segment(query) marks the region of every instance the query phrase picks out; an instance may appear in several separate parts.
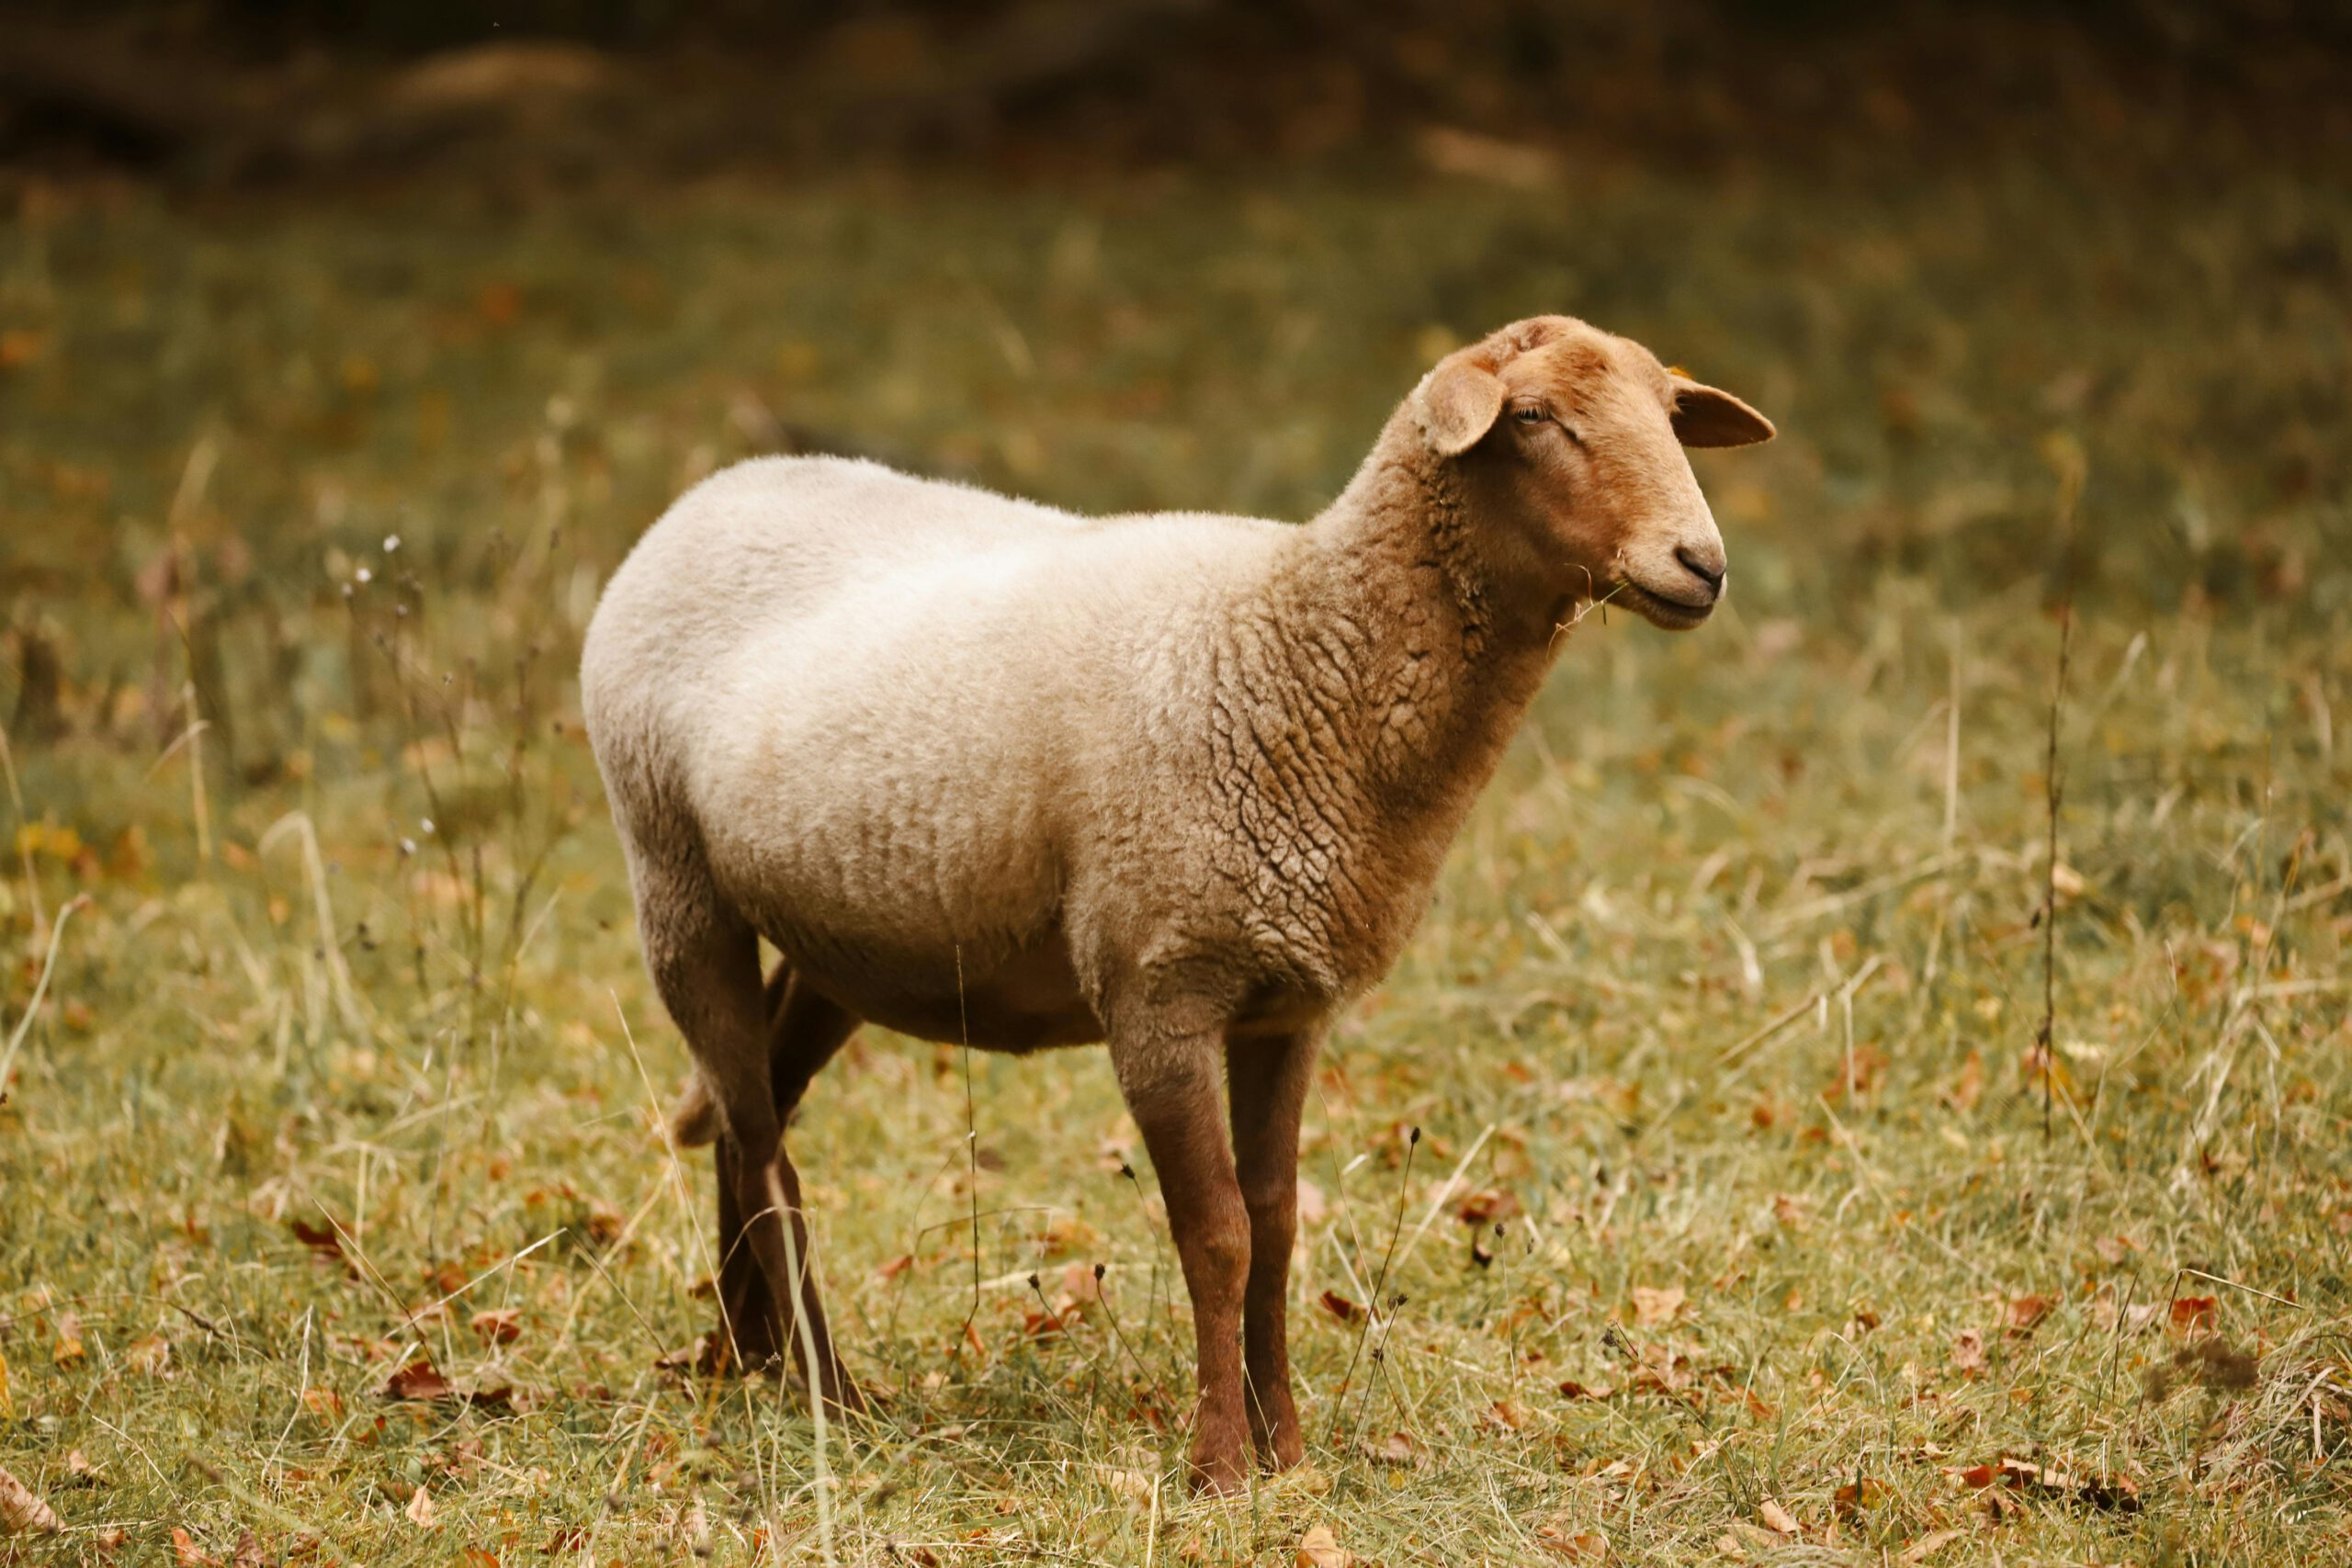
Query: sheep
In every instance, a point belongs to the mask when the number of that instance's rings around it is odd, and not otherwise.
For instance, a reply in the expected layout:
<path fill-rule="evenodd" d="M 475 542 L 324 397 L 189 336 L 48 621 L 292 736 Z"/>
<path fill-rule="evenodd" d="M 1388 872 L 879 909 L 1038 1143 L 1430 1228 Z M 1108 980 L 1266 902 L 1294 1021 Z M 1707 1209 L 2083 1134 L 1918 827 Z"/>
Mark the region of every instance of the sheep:
<path fill-rule="evenodd" d="M 646 964 L 697 1069 L 676 1131 L 717 1145 L 721 1351 L 747 1369 L 791 1356 L 822 1409 L 857 1413 L 865 1402 L 833 1348 L 814 1285 L 800 1187 L 782 1132 L 812 1078 L 864 1021 L 930 1041 L 1009 1053 L 1102 1042 L 1157 1173 L 1195 1317 L 1198 1404 L 1189 1461 L 1194 1488 L 1235 1490 L 1250 1449 L 1271 1470 L 1303 1458 L 1285 1340 L 1301 1100 L 1333 1016 L 1387 973 L 1424 909 L 1446 849 L 1498 763 L 1580 606 L 1607 599 L 1671 630 L 1704 622 L 1725 589 L 1724 548 L 1682 448 L 1762 442 L 1774 427 L 1741 400 L 1669 369 L 1634 342 L 1557 315 L 1520 321 L 1443 358 L 1405 399 L 1341 494 L 1306 525 L 1184 512 L 1091 518 L 845 458 L 762 458 L 726 468 L 689 491 L 642 537 L 603 594 L 582 649 L 582 709 L 628 865 Z M 763 982 L 759 938 L 781 955 Z"/>

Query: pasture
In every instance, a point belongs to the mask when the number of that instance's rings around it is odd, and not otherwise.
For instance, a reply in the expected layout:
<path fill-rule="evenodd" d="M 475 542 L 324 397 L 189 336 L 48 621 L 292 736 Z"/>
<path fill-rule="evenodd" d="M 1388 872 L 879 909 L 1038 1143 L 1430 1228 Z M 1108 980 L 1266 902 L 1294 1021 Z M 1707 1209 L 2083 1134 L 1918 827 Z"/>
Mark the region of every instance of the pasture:
<path fill-rule="evenodd" d="M 2009 158 L 1896 179 L 1594 168 L 1549 194 L 1405 169 L 989 190 L 946 179 L 428 202 L 417 192 L 171 202 L 132 187 L 31 185 L 0 228 L 0 714 L 12 714 L 0 894 L 0 1461 L 61 1517 L 64 1536 L 0 1547 L 21 1562 L 1219 1563 L 2289 1562 L 2352 1553 L 2352 529 L 2344 419 L 2352 209 L 2340 185 L 2283 172 L 2211 183 Z M 1311 1463 L 1231 1503 L 1193 1502 L 1182 1484 L 1191 1334 L 1151 1174 L 1099 1050 L 993 1059 L 867 1032 L 818 1083 L 794 1132 L 837 1335 L 883 1413 L 820 1438 L 795 1391 L 693 1375 L 692 1346 L 710 1326 L 710 1170 L 659 1132 L 684 1056 L 639 967 L 626 882 L 578 717 L 572 671 L 594 596 L 636 533 L 695 477 L 758 451 L 839 446 L 1091 512 L 1177 505 L 1308 516 L 1436 355 L 1510 318 L 1559 309 L 1628 333 L 1770 413 L 1776 444 L 1698 460 L 1732 559 L 1726 612 L 1683 637 L 1603 612 L 1580 624 L 1400 968 L 1336 1036 L 1307 1108 L 1294 1339 Z"/>

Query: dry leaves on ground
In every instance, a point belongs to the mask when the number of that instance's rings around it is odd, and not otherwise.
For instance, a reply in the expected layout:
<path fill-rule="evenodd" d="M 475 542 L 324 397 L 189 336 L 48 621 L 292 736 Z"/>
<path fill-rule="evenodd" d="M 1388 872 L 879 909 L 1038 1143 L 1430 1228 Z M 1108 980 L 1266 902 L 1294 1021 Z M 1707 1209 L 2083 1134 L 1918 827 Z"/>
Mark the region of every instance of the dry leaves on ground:
<path fill-rule="evenodd" d="M 7 1470 L 0 1468 L 0 1532 L 7 1535 L 56 1534 L 62 1528 L 58 1517 L 46 1503 Z"/>
<path fill-rule="evenodd" d="M 1682 1312 L 1687 1301 L 1686 1292 L 1680 1287 L 1652 1288 L 1636 1286 L 1632 1290 L 1632 1296 L 1637 1326 L 1653 1327 L 1670 1323 Z"/>
<path fill-rule="evenodd" d="M 1353 1561 L 1352 1555 L 1339 1544 L 1333 1532 L 1328 1526 L 1318 1524 L 1308 1529 L 1301 1538 L 1295 1558 L 1296 1568 L 1349 1568 Z"/>
<path fill-rule="evenodd" d="M 2005 1456 L 1996 1462 L 1950 1470 L 1946 1472 L 1972 1490 L 1987 1491 L 1997 1487 L 2040 1497 L 2082 1504 L 2101 1510 L 2134 1512 L 2140 1507 L 2138 1485 L 2126 1476 L 2079 1476 L 2057 1462 L 2042 1463 Z"/>

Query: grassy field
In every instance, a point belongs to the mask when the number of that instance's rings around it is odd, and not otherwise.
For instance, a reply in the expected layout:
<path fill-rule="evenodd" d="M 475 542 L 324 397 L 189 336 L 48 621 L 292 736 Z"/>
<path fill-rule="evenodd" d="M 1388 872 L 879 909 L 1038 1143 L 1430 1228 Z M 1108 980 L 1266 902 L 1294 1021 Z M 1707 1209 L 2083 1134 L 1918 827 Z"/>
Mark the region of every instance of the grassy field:
<path fill-rule="evenodd" d="M 0 1462 L 54 1507 L 66 1534 L 0 1547 L 22 1562 L 1288 1563 L 1317 1525 L 1361 1562 L 2290 1562 L 2352 1555 L 2352 1033 L 2351 455 L 2345 443 L 2352 207 L 2340 186 L 2264 176 L 2215 183 L 2002 165 L 1870 188 L 1753 170 L 1699 186 L 1609 169 L 1547 193 L 1335 175 L 1241 190 L 1170 176 L 1090 193 L 752 186 L 516 205 L 404 196 L 188 207 L 111 187 L 32 188 L 0 228 L 0 570 L 12 762 L 0 909 Z M 1748 397 L 1781 423 L 1775 446 L 1700 460 L 1734 560 L 1729 613 L 1688 637 L 1598 615 L 1580 627 L 1397 974 L 1338 1035 L 1308 1110 L 1295 1346 L 1312 1467 L 1221 1505 L 1183 1495 L 1190 1331 L 1149 1172 L 1100 1052 L 964 1062 L 871 1031 L 818 1084 L 796 1134 L 838 1332 L 886 1412 L 823 1449 L 792 1391 L 695 1380 L 673 1361 L 708 1325 L 709 1172 L 657 1131 L 684 1057 L 639 966 L 625 881 L 577 717 L 573 661 L 601 581 L 666 500 L 715 464 L 792 442 L 848 446 L 1089 510 L 1179 504 L 1304 516 L 1332 491 L 1427 360 L 1462 337 L 1539 309 L 1580 312 Z M 2055 869 L 2047 750 L 2063 641 Z"/>

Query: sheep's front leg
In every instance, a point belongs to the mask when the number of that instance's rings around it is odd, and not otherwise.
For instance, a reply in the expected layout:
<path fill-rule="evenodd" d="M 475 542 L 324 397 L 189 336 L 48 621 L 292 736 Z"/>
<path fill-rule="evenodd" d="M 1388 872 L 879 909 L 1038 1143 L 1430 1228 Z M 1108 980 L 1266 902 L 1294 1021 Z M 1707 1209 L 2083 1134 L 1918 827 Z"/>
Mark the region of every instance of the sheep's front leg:
<path fill-rule="evenodd" d="M 1246 1393 L 1250 1435 L 1261 1462 L 1272 1470 L 1290 1469 L 1304 1458 L 1303 1438 L 1293 1394 L 1287 1351 L 1287 1291 L 1296 1225 L 1298 1139 L 1301 1111 L 1318 1044 L 1314 1033 L 1236 1041 L 1228 1048 L 1228 1079 L 1233 1142 L 1238 1181 L 1250 1225 L 1250 1263 L 1244 1297 Z"/>
<path fill-rule="evenodd" d="M 1218 1088 L 1222 1041 L 1220 1030 L 1114 1032 L 1114 1066 L 1157 1172 L 1194 1314 L 1198 1393 L 1191 1460 L 1193 1488 L 1232 1493 L 1244 1485 L 1248 1427 L 1238 1335 L 1250 1254 L 1250 1223 L 1227 1138 Z"/>

